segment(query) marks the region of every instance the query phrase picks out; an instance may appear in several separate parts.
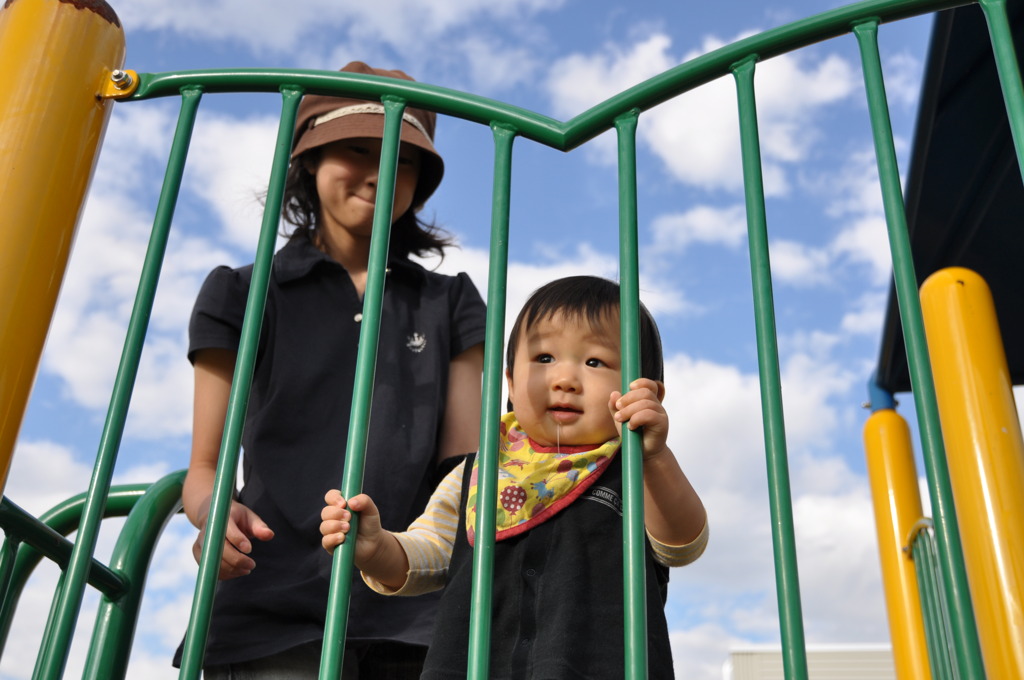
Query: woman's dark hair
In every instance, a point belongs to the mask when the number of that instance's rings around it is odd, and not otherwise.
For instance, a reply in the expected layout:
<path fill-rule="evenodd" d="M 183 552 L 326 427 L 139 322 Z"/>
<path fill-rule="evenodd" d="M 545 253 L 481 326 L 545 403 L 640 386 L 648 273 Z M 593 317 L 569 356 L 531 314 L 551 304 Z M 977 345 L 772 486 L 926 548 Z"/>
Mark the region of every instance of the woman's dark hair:
<path fill-rule="evenodd" d="M 611 316 L 614 320 L 619 317 L 620 289 L 617 283 L 596 276 L 574 276 L 555 280 L 536 290 L 528 299 L 513 325 L 509 338 L 506 360 L 509 372 L 513 369 L 515 355 L 522 329 L 556 314 L 562 314 L 570 320 L 585 321 L 594 326 L 604 323 Z M 660 337 L 655 321 L 645 306 L 640 303 L 639 326 L 641 365 L 641 377 L 664 381 L 664 364 Z"/>
<path fill-rule="evenodd" d="M 296 227 L 289 233 L 283 229 L 283 235 L 294 238 L 306 234 L 315 244 L 321 205 L 316 188 L 315 174 L 307 170 L 307 163 L 312 160 L 314 167 L 319 160 L 319 146 L 292 160 L 287 172 L 282 203 L 282 216 L 284 221 Z M 399 217 L 392 225 L 389 253 L 391 257 L 406 259 L 411 255 L 426 256 L 435 253 L 443 258 L 445 248 L 454 245 L 453 239 L 437 225 L 425 222 L 416 213 L 423 206 L 412 206 L 407 212 Z M 307 159 L 312 153 L 317 155 Z"/>

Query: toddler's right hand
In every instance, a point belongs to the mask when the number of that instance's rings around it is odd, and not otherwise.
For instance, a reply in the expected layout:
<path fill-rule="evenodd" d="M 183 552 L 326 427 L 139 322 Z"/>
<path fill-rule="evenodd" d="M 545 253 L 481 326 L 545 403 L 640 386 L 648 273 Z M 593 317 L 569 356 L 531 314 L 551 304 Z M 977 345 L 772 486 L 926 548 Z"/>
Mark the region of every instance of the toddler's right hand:
<path fill-rule="evenodd" d="M 322 522 L 320 526 L 323 548 L 332 554 L 335 548 L 345 542 L 346 536 L 351 528 L 352 512 L 359 513 L 359 524 L 356 539 L 355 565 L 358 567 L 374 556 L 378 551 L 384 531 L 381 526 L 379 511 L 370 497 L 365 494 L 360 494 L 346 500 L 337 489 L 331 489 L 325 496 L 325 506 L 321 513 Z"/>

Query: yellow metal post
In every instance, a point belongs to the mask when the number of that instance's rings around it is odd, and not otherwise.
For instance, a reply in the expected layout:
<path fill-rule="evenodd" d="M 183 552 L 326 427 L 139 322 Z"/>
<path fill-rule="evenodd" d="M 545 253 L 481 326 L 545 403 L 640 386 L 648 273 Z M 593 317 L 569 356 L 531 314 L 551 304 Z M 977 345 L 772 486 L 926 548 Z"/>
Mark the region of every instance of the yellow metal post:
<path fill-rule="evenodd" d="M 865 423 L 863 434 L 872 495 L 883 580 L 896 673 L 898 680 L 914 680 L 931 677 L 917 575 L 911 557 L 904 549 L 912 528 L 922 516 L 922 507 L 909 430 L 905 420 L 893 410 L 888 408 L 875 411 Z"/>
<path fill-rule="evenodd" d="M 922 307 L 955 503 L 965 554 L 965 562 L 986 673 L 989 678 L 1024 678 L 1024 447 L 1007 364 L 990 289 L 977 273 L 963 268 L 948 268 L 931 275 L 921 287 Z"/>
<path fill-rule="evenodd" d="M 0 11 L 0 71 L 4 82 L 0 92 L 0 205 L 4 214 L 0 224 L 0 492 L 5 484 L 10 461 L 63 277 L 81 210 L 111 107 L 110 99 L 97 97 L 124 61 L 125 41 L 120 22 L 111 8 L 101 0 L 71 2 L 60 0 L 9 0 Z"/>

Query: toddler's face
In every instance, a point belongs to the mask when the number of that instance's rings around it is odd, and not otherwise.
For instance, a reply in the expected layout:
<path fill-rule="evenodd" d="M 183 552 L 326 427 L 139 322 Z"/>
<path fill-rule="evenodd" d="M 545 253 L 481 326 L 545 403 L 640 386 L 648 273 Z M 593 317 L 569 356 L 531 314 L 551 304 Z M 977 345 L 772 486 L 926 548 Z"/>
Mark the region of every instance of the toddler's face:
<path fill-rule="evenodd" d="M 621 389 L 620 343 L 617 317 L 594 328 L 588 321 L 571 319 L 559 313 L 522 329 L 515 355 L 514 366 L 508 377 L 508 393 L 520 425 L 535 442 L 544 446 L 601 444 L 619 434 L 608 407 L 610 393 Z"/>

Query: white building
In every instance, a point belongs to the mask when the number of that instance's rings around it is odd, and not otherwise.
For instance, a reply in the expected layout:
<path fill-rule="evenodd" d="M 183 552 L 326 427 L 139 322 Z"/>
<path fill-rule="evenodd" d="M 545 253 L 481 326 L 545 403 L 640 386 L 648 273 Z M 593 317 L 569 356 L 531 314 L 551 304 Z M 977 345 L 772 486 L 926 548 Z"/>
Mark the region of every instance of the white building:
<path fill-rule="evenodd" d="M 856 644 L 838 645 L 811 645 L 807 647 L 808 676 L 810 680 L 896 680 L 891 644 Z M 777 645 L 753 645 L 733 648 L 723 667 L 723 680 L 785 680 L 781 650 Z"/>

